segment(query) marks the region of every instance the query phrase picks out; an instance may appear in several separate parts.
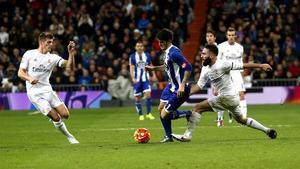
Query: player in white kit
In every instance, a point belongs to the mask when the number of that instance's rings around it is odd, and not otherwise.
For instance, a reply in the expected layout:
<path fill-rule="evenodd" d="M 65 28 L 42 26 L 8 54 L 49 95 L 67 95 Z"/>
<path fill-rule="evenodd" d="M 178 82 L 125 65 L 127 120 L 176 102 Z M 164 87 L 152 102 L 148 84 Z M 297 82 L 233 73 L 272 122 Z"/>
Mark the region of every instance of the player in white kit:
<path fill-rule="evenodd" d="M 214 31 L 210 30 L 209 29 L 206 33 L 206 40 L 207 44 L 213 45 L 217 45 L 216 40 L 216 33 Z M 217 121 L 217 127 L 220 127 L 224 125 L 223 118 L 223 114 L 224 112 L 222 111 L 220 112 L 216 112 L 218 113 L 216 123 Z M 212 88 L 213 94 L 216 95 L 218 94 L 214 88 Z M 201 70 L 205 70 L 207 69 L 203 69 Z"/>
<path fill-rule="evenodd" d="M 49 81 L 53 68 L 57 66 L 64 68 L 69 72 L 75 65 L 74 56 L 76 51 L 75 48 L 75 43 L 72 41 L 69 42 L 68 49 L 69 56 L 68 60 L 65 60 L 59 56 L 55 54 L 50 54 L 53 43 L 54 37 L 51 33 L 46 32 L 42 32 L 39 36 L 39 47 L 36 49 L 26 51 L 23 56 L 18 73 L 18 76 L 22 79 L 26 81 L 26 87 L 28 98 L 37 109 L 39 111 L 44 115 L 49 117 L 52 121 L 55 127 L 63 133 L 71 144 L 79 144 L 78 140 L 68 131 L 62 119 L 67 119 L 70 113 L 65 105 L 59 98 L 50 85 Z"/>
<path fill-rule="evenodd" d="M 224 61 L 217 59 L 218 52 L 218 48 L 214 45 L 206 45 L 202 52 L 201 56 L 202 60 L 203 68 L 201 69 L 206 69 L 201 74 L 198 82 L 196 85 L 192 85 L 191 90 L 191 94 L 196 93 L 210 80 L 211 84 L 218 91 L 218 95 L 211 98 L 203 101 L 195 105 L 192 111 L 198 115 L 198 119 L 193 122 L 195 123 L 189 123 L 187 129 L 183 135 L 177 135 L 173 134 L 173 138 L 174 138 L 180 141 L 191 141 L 192 134 L 196 126 L 196 123 L 200 120 L 202 112 L 209 111 L 223 111 L 227 110 L 231 111 L 233 116 L 237 122 L 255 129 L 260 130 L 267 134 L 271 139 L 275 139 L 277 137 L 277 133 L 274 129 L 268 128 L 258 122 L 252 118 L 243 116 L 242 110 L 239 105 L 240 103 L 239 94 L 235 87 L 231 77 L 230 71 L 235 70 L 241 70 L 245 68 L 260 68 L 266 71 L 268 71 L 272 69 L 270 65 L 268 64 L 242 63 L 230 61 Z"/>
<path fill-rule="evenodd" d="M 224 42 L 218 45 L 219 52 L 218 57 L 219 60 L 225 60 L 238 63 L 243 63 L 243 54 L 244 50 L 242 45 L 239 44 L 235 41 L 236 37 L 236 32 L 234 28 L 230 27 L 229 27 L 226 33 L 227 41 Z M 237 90 L 239 92 L 240 102 L 241 111 L 242 111 L 244 117 L 247 117 L 247 106 L 245 98 L 245 90 L 244 83 L 242 75 L 243 70 L 232 70 L 231 69 L 230 74 L 232 78 L 234 86 Z M 223 120 L 223 111 L 219 111 L 221 112 L 218 112 L 218 119 Z M 232 121 L 231 113 L 229 113 L 229 123 L 233 122 Z"/>

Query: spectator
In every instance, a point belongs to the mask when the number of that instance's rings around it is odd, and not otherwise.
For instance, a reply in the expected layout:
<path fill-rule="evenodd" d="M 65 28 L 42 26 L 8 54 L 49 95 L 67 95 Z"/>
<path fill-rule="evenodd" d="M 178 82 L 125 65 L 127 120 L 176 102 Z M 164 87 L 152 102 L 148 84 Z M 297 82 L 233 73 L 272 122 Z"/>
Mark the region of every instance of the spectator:
<path fill-rule="evenodd" d="M 263 72 L 255 70 L 248 73 L 254 79 L 292 78 L 297 77 L 298 65 L 297 61 L 300 57 L 299 52 L 300 33 L 297 24 L 300 18 L 298 17 L 300 10 L 299 1 L 281 1 L 267 0 L 245 1 L 232 0 L 221 2 L 216 0 L 209 2 L 212 7 L 208 12 L 206 29 L 216 30 L 217 43 L 223 42 L 226 28 L 232 26 L 239 30 L 237 31 L 238 39 L 244 47 L 245 59 L 246 61 L 267 62 L 272 66 L 274 71 L 270 72 Z M 236 9 L 232 7 L 236 5 Z M 197 55 L 196 54 L 195 60 L 196 62 Z"/>
<path fill-rule="evenodd" d="M 5 45 L 7 45 L 9 41 L 9 35 L 7 31 L 7 28 L 3 26 L 0 26 L 0 44 Z"/>

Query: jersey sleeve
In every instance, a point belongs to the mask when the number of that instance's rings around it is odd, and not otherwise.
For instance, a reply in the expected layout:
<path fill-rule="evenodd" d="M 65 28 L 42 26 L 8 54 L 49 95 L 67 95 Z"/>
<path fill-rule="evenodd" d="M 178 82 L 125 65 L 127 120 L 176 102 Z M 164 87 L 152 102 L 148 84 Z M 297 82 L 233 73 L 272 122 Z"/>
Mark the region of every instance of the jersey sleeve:
<path fill-rule="evenodd" d="M 54 62 L 56 66 L 62 67 L 62 65 L 65 60 L 61 57 L 55 54 L 53 54 Z"/>
<path fill-rule="evenodd" d="M 218 54 L 217 59 L 222 60 L 224 59 L 222 47 L 221 43 L 220 45 L 216 46 L 218 47 Z"/>
<path fill-rule="evenodd" d="M 147 65 L 150 65 L 152 62 L 151 55 L 150 57 L 149 53 L 146 53 L 147 59 Z"/>
<path fill-rule="evenodd" d="M 240 56 L 241 60 L 240 58 L 240 63 L 243 63 L 243 57 L 244 49 L 242 45 L 240 48 L 240 52 L 241 58 Z"/>
<path fill-rule="evenodd" d="M 179 65 L 181 68 L 187 71 L 192 71 L 192 67 L 191 65 L 187 60 L 182 54 L 181 52 L 174 52 L 171 56 L 172 61 Z"/>
<path fill-rule="evenodd" d="M 20 64 L 20 68 L 25 69 L 27 69 L 29 64 L 29 52 L 25 52 L 23 56 Z"/>
<path fill-rule="evenodd" d="M 243 70 L 243 63 L 236 62 L 224 61 L 222 64 L 222 70 L 226 72 L 226 71 L 237 70 Z"/>
<path fill-rule="evenodd" d="M 243 46 L 240 46 L 240 52 L 241 58 L 240 56 L 241 60 L 240 58 L 239 63 L 243 64 L 243 58 L 244 50 Z M 243 70 L 243 69 L 239 71 L 241 72 L 245 71 Z"/>
<path fill-rule="evenodd" d="M 132 55 L 130 55 L 129 61 L 129 65 L 135 65 L 135 61 L 133 53 Z"/>
<path fill-rule="evenodd" d="M 197 85 L 201 88 L 203 88 L 207 82 L 208 81 L 207 72 L 206 68 L 204 67 L 202 67 L 200 77 L 197 83 Z"/>

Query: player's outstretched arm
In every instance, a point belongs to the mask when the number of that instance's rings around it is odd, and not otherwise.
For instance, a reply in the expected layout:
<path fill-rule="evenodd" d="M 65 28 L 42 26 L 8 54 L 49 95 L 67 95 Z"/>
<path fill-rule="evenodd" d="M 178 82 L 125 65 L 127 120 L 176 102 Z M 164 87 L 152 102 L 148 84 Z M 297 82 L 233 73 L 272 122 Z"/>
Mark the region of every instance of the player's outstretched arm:
<path fill-rule="evenodd" d="M 192 84 L 191 87 L 190 91 L 190 95 L 192 95 L 199 92 L 201 89 L 198 84 Z"/>
<path fill-rule="evenodd" d="M 265 64 L 251 63 L 244 63 L 243 66 L 243 68 L 260 68 L 264 70 L 265 71 L 271 71 L 272 69 L 272 68 L 269 64 Z"/>
<path fill-rule="evenodd" d="M 146 65 L 145 67 L 146 71 L 164 71 L 164 65 L 156 66 Z"/>
<path fill-rule="evenodd" d="M 75 43 L 74 41 L 70 41 L 67 47 L 68 49 L 68 51 L 69 55 L 68 60 L 67 60 L 62 63 L 62 67 L 64 67 L 69 73 L 70 71 L 75 69 L 75 53 L 76 55 Z"/>
<path fill-rule="evenodd" d="M 29 75 L 28 74 L 26 70 L 27 69 L 19 68 L 18 73 L 18 77 L 22 79 L 22 80 L 29 81 L 29 83 L 34 84 L 35 84 L 39 81 L 36 79 L 35 79 Z"/>

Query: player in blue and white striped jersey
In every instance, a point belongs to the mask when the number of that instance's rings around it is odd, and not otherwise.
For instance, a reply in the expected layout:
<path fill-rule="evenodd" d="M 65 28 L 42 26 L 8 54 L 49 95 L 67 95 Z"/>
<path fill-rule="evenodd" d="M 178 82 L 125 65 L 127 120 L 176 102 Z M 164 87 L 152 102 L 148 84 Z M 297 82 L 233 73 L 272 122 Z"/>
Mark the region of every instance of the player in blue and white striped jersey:
<path fill-rule="evenodd" d="M 131 55 L 129 61 L 131 78 L 134 86 L 134 92 L 136 108 L 139 115 L 139 120 L 144 120 L 144 116 L 142 110 L 141 98 L 143 93 L 145 93 L 146 99 L 145 103 L 146 105 L 146 113 L 147 111 L 146 118 L 153 120 L 156 118 L 151 114 L 151 87 L 149 79 L 149 72 L 145 72 L 145 66 L 147 65 L 151 65 L 151 58 L 149 54 L 145 52 L 144 51 L 144 46 L 142 42 L 143 41 L 137 41 L 135 47 L 136 52 Z"/>
<path fill-rule="evenodd" d="M 166 86 L 161 95 L 159 108 L 161 121 L 165 131 L 165 136 L 161 142 L 172 142 L 173 140 L 172 135 L 171 120 L 177 119 L 181 117 L 185 117 L 191 122 L 195 118 L 190 111 L 181 111 L 177 110 L 189 97 L 190 88 L 187 82 L 190 76 L 192 69 L 191 65 L 183 55 L 181 51 L 176 46 L 172 45 L 173 34 L 171 30 L 167 29 L 163 29 L 156 35 L 159 42 L 160 47 L 163 52 L 164 65 L 158 66 L 146 66 L 146 69 L 150 71 L 156 70 L 161 71 L 165 70 L 168 75 L 169 80 L 169 84 Z"/>

